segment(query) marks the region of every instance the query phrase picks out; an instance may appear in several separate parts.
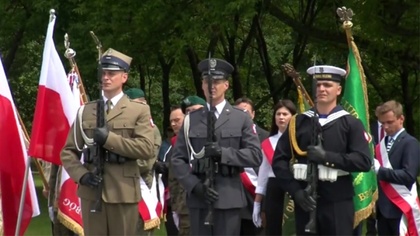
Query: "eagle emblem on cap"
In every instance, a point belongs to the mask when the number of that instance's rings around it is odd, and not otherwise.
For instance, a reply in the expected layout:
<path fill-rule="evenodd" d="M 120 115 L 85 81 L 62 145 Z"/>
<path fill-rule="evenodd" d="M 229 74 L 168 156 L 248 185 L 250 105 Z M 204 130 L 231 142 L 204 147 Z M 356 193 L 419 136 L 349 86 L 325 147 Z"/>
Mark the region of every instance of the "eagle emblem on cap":
<path fill-rule="evenodd" d="M 209 63 L 212 70 L 213 69 L 216 67 L 217 63 L 218 62 L 214 59 L 210 59 Z"/>

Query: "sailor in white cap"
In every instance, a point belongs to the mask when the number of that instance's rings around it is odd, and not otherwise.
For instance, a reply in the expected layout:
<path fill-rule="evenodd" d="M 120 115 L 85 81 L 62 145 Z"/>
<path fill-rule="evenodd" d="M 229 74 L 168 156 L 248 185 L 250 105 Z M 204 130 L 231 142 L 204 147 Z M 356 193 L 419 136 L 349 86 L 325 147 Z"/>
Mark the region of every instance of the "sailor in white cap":
<path fill-rule="evenodd" d="M 310 212 L 316 211 L 316 220 L 317 235 L 352 235 L 353 231 L 354 214 L 353 195 L 354 195 L 352 179 L 348 172 L 366 172 L 370 170 L 371 164 L 368 142 L 365 137 L 365 131 L 361 121 L 346 112 L 337 102 L 337 98 L 342 92 L 341 82 L 347 71 L 337 67 L 325 65 L 311 67 L 307 71 L 316 81 L 316 110 L 313 108 L 292 118 L 286 131 L 277 144 L 273 160 L 273 170 L 282 188 L 294 198 L 297 235 L 306 235 L 305 229 L 310 217 Z M 308 161 L 317 164 L 319 170 L 318 183 L 316 189 L 318 194 L 315 198 L 309 195 L 305 189 L 308 184 L 306 180 L 306 171 L 300 172 L 301 169 L 305 169 Z M 314 135 L 321 135 L 321 141 L 315 146 L 313 140 Z M 290 170 L 289 163 L 294 163 L 294 171 Z M 318 121 L 313 117 L 320 117 Z"/>

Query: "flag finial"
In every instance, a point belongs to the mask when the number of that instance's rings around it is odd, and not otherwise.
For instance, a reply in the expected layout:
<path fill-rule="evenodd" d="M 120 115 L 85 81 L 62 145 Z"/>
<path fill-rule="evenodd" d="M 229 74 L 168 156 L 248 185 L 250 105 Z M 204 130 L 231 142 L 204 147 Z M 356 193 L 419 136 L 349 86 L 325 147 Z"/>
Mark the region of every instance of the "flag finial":
<path fill-rule="evenodd" d="M 50 22 L 54 20 L 56 16 L 55 15 L 55 10 L 54 9 L 50 9 L 49 14 L 50 12 Z"/>
<path fill-rule="evenodd" d="M 346 28 L 351 28 L 353 25 L 351 21 L 354 14 L 352 10 L 353 9 L 348 8 L 344 7 L 344 6 L 340 8 L 337 8 L 337 14 L 340 18 L 341 21 L 343 21 L 343 26 L 346 30 Z"/>

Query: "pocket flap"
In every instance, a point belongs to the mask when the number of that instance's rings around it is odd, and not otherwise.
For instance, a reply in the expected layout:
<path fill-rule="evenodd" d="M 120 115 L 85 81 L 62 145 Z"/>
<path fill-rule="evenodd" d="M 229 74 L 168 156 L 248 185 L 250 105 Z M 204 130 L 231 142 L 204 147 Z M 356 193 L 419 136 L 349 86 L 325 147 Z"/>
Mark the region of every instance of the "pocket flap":
<path fill-rule="evenodd" d="M 83 129 L 92 129 L 96 128 L 96 121 L 82 121 L 82 125 Z"/>
<path fill-rule="evenodd" d="M 237 137 L 241 137 L 242 135 L 242 134 L 241 130 L 235 129 L 225 129 L 221 130 L 221 136 L 222 138 Z"/>
<path fill-rule="evenodd" d="M 113 124 L 113 128 L 116 129 L 134 129 L 134 124 L 131 123 L 125 120 L 121 120 L 123 121 L 115 121 Z"/>
<path fill-rule="evenodd" d="M 190 138 L 205 138 L 207 137 L 206 132 L 200 132 L 200 130 L 190 130 L 189 135 Z M 183 133 L 183 130 L 179 131 L 181 132 L 182 131 Z"/>

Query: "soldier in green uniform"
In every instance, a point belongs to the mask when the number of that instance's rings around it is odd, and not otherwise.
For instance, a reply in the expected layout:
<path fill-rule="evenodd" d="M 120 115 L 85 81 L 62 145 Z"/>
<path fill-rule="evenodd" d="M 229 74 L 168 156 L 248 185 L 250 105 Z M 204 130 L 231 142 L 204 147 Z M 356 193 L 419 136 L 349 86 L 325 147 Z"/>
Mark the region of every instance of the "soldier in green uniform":
<path fill-rule="evenodd" d="M 154 142 L 155 152 L 153 158 L 147 160 L 143 160 L 141 159 L 137 160 L 137 164 L 138 164 L 140 169 L 140 173 L 142 177 L 145 181 L 148 187 L 151 188 L 152 186 L 153 177 L 152 170 L 154 165 L 157 160 L 157 158 L 162 141 L 161 135 L 159 130 L 157 126 L 155 124 L 154 127 Z M 124 93 L 133 101 L 134 101 L 147 104 L 147 100 L 145 98 L 145 94 L 143 90 L 141 89 L 135 88 L 131 88 L 124 91 Z"/>
<path fill-rule="evenodd" d="M 138 211 L 138 204 L 141 199 L 139 181 L 140 173 L 135 161 L 139 159 L 147 160 L 154 157 L 154 137 L 153 124 L 151 120 L 150 108 L 147 104 L 131 101 L 122 91 L 123 84 L 127 81 L 129 68 L 132 58 L 125 55 L 113 49 L 108 49 L 101 58 L 102 74 L 102 87 L 106 113 L 106 127 L 97 127 L 96 123 L 97 117 L 97 102 L 91 102 L 86 104 L 79 109 L 77 118 L 71 128 L 65 145 L 61 153 L 61 159 L 64 167 L 72 179 L 79 184 L 78 193 L 81 203 L 84 231 L 84 235 L 139 235 L 144 227 Z M 94 173 L 95 165 L 92 161 L 96 144 L 105 149 L 103 173 L 102 180 Z M 95 203 L 97 194 L 97 186 L 102 183 L 102 209 L 99 213 L 90 211 Z M 82 151 L 86 153 L 83 164 L 80 160 Z M 83 146 L 87 146 L 90 152 L 83 150 Z"/>
<path fill-rule="evenodd" d="M 185 190 L 179 182 L 175 177 L 173 173 L 172 166 L 171 162 L 169 162 L 168 175 L 168 185 L 171 197 L 171 203 L 173 214 L 177 215 L 173 217 L 178 219 L 178 236 L 190 235 L 190 226 L 189 213 L 188 208 L 186 204 L 186 194 Z M 181 105 L 181 109 L 184 114 L 188 114 L 188 113 L 201 108 L 206 105 L 206 101 L 198 96 L 188 96 L 182 101 Z M 172 143 L 175 144 L 175 138 Z M 183 130 L 180 131 L 183 132 Z"/>

